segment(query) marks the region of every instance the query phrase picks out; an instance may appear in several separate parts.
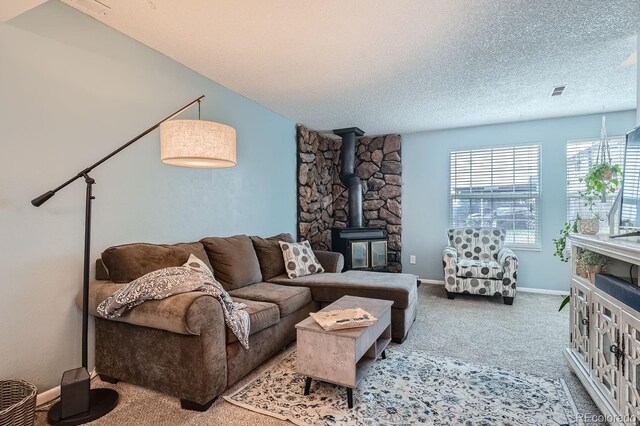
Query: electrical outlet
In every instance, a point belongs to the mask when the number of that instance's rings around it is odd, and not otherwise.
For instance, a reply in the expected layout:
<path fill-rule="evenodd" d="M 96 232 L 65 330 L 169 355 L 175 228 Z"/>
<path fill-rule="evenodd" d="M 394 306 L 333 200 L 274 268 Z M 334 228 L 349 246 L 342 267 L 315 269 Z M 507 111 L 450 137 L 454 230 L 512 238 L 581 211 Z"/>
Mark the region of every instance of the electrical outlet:
<path fill-rule="evenodd" d="M 412 264 L 416 264 L 416 256 L 414 255 L 410 255 L 409 259 L 409 263 Z"/>

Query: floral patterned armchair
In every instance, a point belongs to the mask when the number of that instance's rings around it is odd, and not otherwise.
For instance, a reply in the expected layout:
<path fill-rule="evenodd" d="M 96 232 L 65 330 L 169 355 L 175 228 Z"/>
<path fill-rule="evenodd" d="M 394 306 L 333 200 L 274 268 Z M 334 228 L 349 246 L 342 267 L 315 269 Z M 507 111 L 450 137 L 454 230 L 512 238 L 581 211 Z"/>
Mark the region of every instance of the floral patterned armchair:
<path fill-rule="evenodd" d="M 465 293 L 487 295 L 502 295 L 505 304 L 511 305 L 515 297 L 517 276 L 518 259 L 512 250 L 503 246 L 506 234 L 505 229 L 495 228 L 479 228 L 457 228 L 448 230 L 449 246 L 444 249 L 443 256 L 443 264 L 447 297 L 453 299 L 455 293 Z"/>

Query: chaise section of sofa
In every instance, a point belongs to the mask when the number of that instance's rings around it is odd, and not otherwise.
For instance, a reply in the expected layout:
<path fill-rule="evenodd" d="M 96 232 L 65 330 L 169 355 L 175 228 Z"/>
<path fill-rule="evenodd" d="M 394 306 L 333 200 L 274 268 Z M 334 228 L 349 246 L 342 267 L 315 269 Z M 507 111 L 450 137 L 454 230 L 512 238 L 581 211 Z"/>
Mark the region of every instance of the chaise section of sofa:
<path fill-rule="evenodd" d="M 327 273 L 317 274 L 291 279 L 286 275 L 280 275 L 269 280 L 270 283 L 288 286 L 301 286 L 308 287 L 311 291 L 313 300 L 319 302 L 323 306 L 333 302 L 346 295 L 388 300 L 394 301 L 392 308 L 392 336 L 393 340 L 400 343 L 404 341 L 412 324 L 415 319 L 417 310 L 417 281 L 415 276 L 410 274 L 399 274 L 359 271 L 347 271 L 343 273 Z"/>

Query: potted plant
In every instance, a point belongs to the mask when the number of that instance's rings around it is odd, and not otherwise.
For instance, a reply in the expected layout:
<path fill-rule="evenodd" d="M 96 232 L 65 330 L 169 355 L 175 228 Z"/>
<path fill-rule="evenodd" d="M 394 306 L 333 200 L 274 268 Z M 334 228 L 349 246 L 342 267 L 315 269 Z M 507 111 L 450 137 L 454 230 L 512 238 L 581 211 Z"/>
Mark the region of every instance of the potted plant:
<path fill-rule="evenodd" d="M 595 274 L 603 271 L 609 263 L 610 259 L 603 255 L 585 249 L 581 249 L 578 254 L 576 265 L 576 273 L 580 276 L 589 280 L 593 284 L 595 284 Z M 561 311 L 570 301 L 570 295 L 566 295 L 562 301 L 558 310 Z"/>
<path fill-rule="evenodd" d="M 609 262 L 609 259 L 605 256 L 595 252 L 589 250 L 583 249 L 578 252 L 577 266 L 581 267 L 586 273 L 588 279 L 593 285 L 595 281 L 595 274 L 600 273 L 605 269 Z"/>

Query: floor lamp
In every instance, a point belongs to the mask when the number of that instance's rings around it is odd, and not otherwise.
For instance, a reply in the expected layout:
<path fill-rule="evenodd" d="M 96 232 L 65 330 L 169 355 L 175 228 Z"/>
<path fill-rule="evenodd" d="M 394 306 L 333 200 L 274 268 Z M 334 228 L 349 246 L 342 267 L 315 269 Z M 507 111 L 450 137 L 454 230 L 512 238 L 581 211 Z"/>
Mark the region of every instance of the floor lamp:
<path fill-rule="evenodd" d="M 67 371 L 62 375 L 60 400 L 51 407 L 48 413 L 48 423 L 58 425 L 77 425 L 86 423 L 101 417 L 111 411 L 118 404 L 118 394 L 115 390 L 104 388 L 90 389 L 90 381 L 88 371 L 88 301 L 90 258 L 91 213 L 94 179 L 88 175 L 92 170 L 154 130 L 160 127 L 161 159 L 166 164 L 184 167 L 201 168 L 222 168 L 236 166 L 236 132 L 232 127 L 218 123 L 200 120 L 200 102 L 206 96 L 202 95 L 138 135 L 95 163 L 84 169 L 54 189 L 46 192 L 30 202 L 38 208 L 62 189 L 78 179 L 83 178 L 86 185 L 84 253 L 82 299 L 82 367 Z M 198 120 L 170 120 L 197 103 L 198 105 Z"/>

